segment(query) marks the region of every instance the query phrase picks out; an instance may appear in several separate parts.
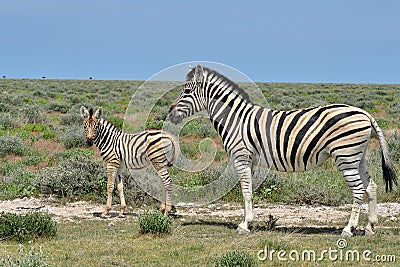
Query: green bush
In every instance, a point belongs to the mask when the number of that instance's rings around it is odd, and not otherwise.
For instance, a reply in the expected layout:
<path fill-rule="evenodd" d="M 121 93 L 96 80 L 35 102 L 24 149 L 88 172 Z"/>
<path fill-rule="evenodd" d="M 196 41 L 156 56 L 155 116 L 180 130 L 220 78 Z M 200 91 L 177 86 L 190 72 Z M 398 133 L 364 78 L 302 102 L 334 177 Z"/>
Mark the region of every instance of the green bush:
<path fill-rule="evenodd" d="M 82 158 L 92 158 L 94 154 L 94 151 L 92 150 L 81 148 L 75 148 L 73 149 L 67 150 L 63 152 L 56 153 L 54 156 L 54 160 L 57 162 L 63 161 L 64 160 L 73 158 L 77 159 Z"/>
<path fill-rule="evenodd" d="M 215 259 L 215 267 L 252 267 L 257 265 L 257 264 L 254 258 L 250 254 L 246 252 L 236 251 L 229 251 L 224 255 Z"/>
<path fill-rule="evenodd" d="M 24 119 L 23 121 L 27 123 L 42 123 L 46 121 L 46 114 L 41 110 L 39 106 L 35 104 L 36 105 L 32 105 L 24 106 L 19 112 L 20 116 Z"/>
<path fill-rule="evenodd" d="M 29 124 L 25 124 L 23 128 L 24 130 L 32 132 L 40 132 L 49 131 L 49 126 L 47 124 L 37 123 L 27 123 Z"/>
<path fill-rule="evenodd" d="M 14 128 L 14 123 L 16 119 L 13 117 L 8 113 L 1 113 L 0 116 L 0 130 L 9 130 Z"/>
<path fill-rule="evenodd" d="M 19 254 L 15 259 L 11 256 L 9 255 L 8 254 L 7 259 L 0 259 L 0 266 L 9 267 L 46 267 L 51 266 L 47 264 L 47 257 L 44 256 L 43 253 L 42 247 L 39 247 L 39 249 L 36 253 L 34 246 L 31 246 L 29 252 L 26 253 L 23 245 L 21 243 L 20 245 L 19 250 Z"/>
<path fill-rule="evenodd" d="M 159 130 L 163 128 L 163 125 L 164 121 L 156 120 L 150 120 L 152 121 L 147 121 L 145 125 L 138 128 L 141 130 L 155 129 Z"/>
<path fill-rule="evenodd" d="M 105 186 L 100 186 L 104 183 L 99 183 L 99 180 L 103 180 L 107 181 L 106 171 L 103 162 L 84 157 L 78 157 L 73 157 L 62 161 L 59 165 L 41 170 L 33 179 L 32 184 L 39 189 L 40 193 L 50 194 L 54 194 L 60 197 L 67 197 L 91 195 L 95 197 L 103 197 L 106 189 Z"/>
<path fill-rule="evenodd" d="M 22 155 L 27 152 L 27 148 L 25 146 L 24 142 L 17 136 L 19 135 L 10 135 L 8 134 L 4 136 L 0 136 L 0 156 L 2 156 L 8 154 L 13 154 L 21 156 Z"/>
<path fill-rule="evenodd" d="M 84 147 L 86 144 L 85 134 L 84 133 L 83 126 L 71 126 L 73 127 L 63 128 L 59 129 L 62 131 L 61 136 L 59 136 L 59 141 L 63 144 L 66 149 L 68 149 L 76 147 Z"/>
<path fill-rule="evenodd" d="M 46 139 L 53 139 L 57 136 L 56 135 L 53 131 L 44 131 L 42 135 L 43 138 Z"/>
<path fill-rule="evenodd" d="M 196 135 L 202 138 L 209 137 L 214 137 L 218 136 L 218 134 L 213 127 L 211 121 L 210 123 L 209 119 L 203 118 L 196 118 L 186 123 L 183 127 L 180 133 L 181 137 L 182 136 Z"/>
<path fill-rule="evenodd" d="M 7 163 L 0 165 L 0 175 L 3 175 L 2 183 L 0 183 L 0 199 L 12 199 L 17 198 L 28 197 L 36 194 L 36 188 L 32 184 L 32 179 L 36 176 L 32 171 L 26 170 L 24 165 L 20 162 L 13 162 L 11 163 Z"/>
<path fill-rule="evenodd" d="M 391 138 L 388 139 L 388 144 L 391 157 L 393 162 L 400 162 L 400 132 L 398 132 L 396 131 Z"/>
<path fill-rule="evenodd" d="M 61 125 L 67 126 L 74 125 L 82 125 L 83 121 L 82 118 L 78 112 L 74 113 L 69 113 L 63 116 L 60 121 Z"/>
<path fill-rule="evenodd" d="M 49 111 L 64 113 L 67 113 L 70 109 L 70 104 L 65 102 L 60 102 L 52 101 L 54 102 L 50 102 L 46 105 L 46 109 Z"/>
<path fill-rule="evenodd" d="M 170 232 L 172 225 L 173 221 L 172 218 L 167 215 L 164 215 L 161 211 L 155 210 L 151 211 L 147 211 L 143 214 L 139 216 L 139 221 L 140 233 L 144 234 L 148 233 L 153 234 L 161 234 Z"/>
<path fill-rule="evenodd" d="M 55 236 L 57 232 L 57 224 L 51 218 L 49 214 L 42 213 L 38 212 L 34 212 L 23 215 L 8 213 L 0 213 L 0 238 L 8 240 L 14 240 L 18 242 L 24 242 L 30 240 L 41 238 L 51 238 Z"/>

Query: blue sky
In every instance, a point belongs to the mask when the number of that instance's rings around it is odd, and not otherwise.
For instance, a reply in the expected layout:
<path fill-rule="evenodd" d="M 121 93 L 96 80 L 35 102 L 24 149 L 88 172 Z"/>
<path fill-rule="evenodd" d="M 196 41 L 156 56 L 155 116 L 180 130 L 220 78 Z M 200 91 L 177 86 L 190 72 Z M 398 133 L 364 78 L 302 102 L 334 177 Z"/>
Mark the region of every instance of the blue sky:
<path fill-rule="evenodd" d="M 4 75 L 10 78 L 39 78 L 43 76 L 50 78 L 87 79 L 91 76 L 96 79 L 144 80 L 163 69 L 179 63 L 199 60 L 223 63 L 238 69 L 255 81 L 294 82 L 400 83 L 400 0 L 336 0 L 224 1 L 220 0 L 186 1 L 84 0 L 6 0 L 1 2 L 0 15 L 1 35 L 0 42 L 0 76 Z"/>

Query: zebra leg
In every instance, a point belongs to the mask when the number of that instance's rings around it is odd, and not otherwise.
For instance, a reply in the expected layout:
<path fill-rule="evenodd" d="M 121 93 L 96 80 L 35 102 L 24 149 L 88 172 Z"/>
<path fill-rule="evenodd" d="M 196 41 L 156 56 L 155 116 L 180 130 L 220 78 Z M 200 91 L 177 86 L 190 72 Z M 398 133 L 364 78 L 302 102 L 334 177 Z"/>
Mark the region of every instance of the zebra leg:
<path fill-rule="evenodd" d="M 347 183 L 352 191 L 353 195 L 353 204 L 350 218 L 347 226 L 343 229 L 342 234 L 343 237 L 349 237 L 353 235 L 351 231 L 358 226 L 360 210 L 361 210 L 362 199 L 365 193 L 365 189 L 361 178 L 359 174 L 358 169 L 347 170 L 343 171 L 343 175 L 345 178 Z"/>
<path fill-rule="evenodd" d="M 157 172 L 160 177 L 162 181 L 165 193 L 165 197 L 163 202 L 161 203 L 160 210 L 166 214 L 170 213 L 172 209 L 172 186 L 171 179 L 168 173 L 167 167 L 163 165 L 163 167 L 156 168 Z"/>
<path fill-rule="evenodd" d="M 125 217 L 124 215 L 124 211 L 126 207 L 125 197 L 124 196 L 123 187 L 122 174 L 120 169 L 119 169 L 116 176 L 117 189 L 120 197 L 120 212 L 119 216 L 121 217 Z"/>
<path fill-rule="evenodd" d="M 238 225 L 237 232 L 240 234 L 247 234 L 251 232 L 248 228 L 248 224 L 252 222 L 253 221 L 252 200 L 252 179 L 251 175 L 252 171 L 250 167 L 246 167 L 241 169 L 240 168 L 236 168 L 238 174 L 240 178 L 240 180 L 242 192 L 244 199 L 244 221 L 243 221 Z"/>
<path fill-rule="evenodd" d="M 354 229 L 358 226 L 360 210 L 361 208 L 361 202 L 356 200 L 354 200 L 353 203 L 351 214 L 348 224 L 342 231 L 341 237 L 349 237 L 353 236 L 352 231 Z"/>
<path fill-rule="evenodd" d="M 102 212 L 102 217 L 107 217 L 108 214 L 111 209 L 112 203 L 112 195 L 114 187 L 114 183 L 115 179 L 118 169 L 119 168 L 115 166 L 110 164 L 107 164 L 107 174 L 108 178 L 107 185 L 107 201 L 105 209 L 103 213 Z"/>
<path fill-rule="evenodd" d="M 368 207 L 369 211 L 368 219 L 368 223 L 365 229 L 365 234 L 367 235 L 371 235 L 375 233 L 374 230 L 374 225 L 378 223 L 377 208 L 377 192 L 376 194 L 377 186 L 376 184 L 371 178 L 368 186 L 366 191 L 368 198 Z"/>
<path fill-rule="evenodd" d="M 364 188 L 366 189 L 366 193 L 368 200 L 368 223 L 366 227 L 365 228 L 365 233 L 366 235 L 370 235 L 374 234 L 374 229 L 375 223 L 376 225 L 378 221 L 377 212 L 377 196 L 376 192 L 377 186 L 375 182 L 371 179 L 366 168 L 365 159 L 365 151 L 361 160 L 359 169 L 362 181 L 363 181 Z"/>

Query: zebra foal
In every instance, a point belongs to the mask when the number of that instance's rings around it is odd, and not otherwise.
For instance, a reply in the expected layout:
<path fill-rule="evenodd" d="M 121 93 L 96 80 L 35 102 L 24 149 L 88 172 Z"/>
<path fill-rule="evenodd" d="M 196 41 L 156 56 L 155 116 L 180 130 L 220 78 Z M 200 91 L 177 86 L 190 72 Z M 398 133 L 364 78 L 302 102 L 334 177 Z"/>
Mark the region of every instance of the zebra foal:
<path fill-rule="evenodd" d="M 270 169 L 285 172 L 297 172 L 312 169 L 332 157 L 351 190 L 353 195 L 353 206 L 348 225 L 342 231 L 342 236 L 351 236 L 353 229 L 357 227 L 362 200 L 364 195 L 368 196 L 369 216 L 368 223 L 365 229 L 367 234 L 374 234 L 374 225 L 378 222 L 377 212 L 376 185 L 367 172 L 365 160 L 367 147 L 372 129 L 377 133 L 381 149 L 383 177 L 386 184 L 386 190 L 392 190 L 393 184 L 397 184 L 396 174 L 391 162 L 386 142 L 382 131 L 372 116 L 362 109 L 342 104 L 336 104 L 289 111 L 274 110 L 261 107 L 252 103 L 248 95 L 244 90 L 224 76 L 215 71 L 198 65 L 189 72 L 182 90 L 179 96 L 170 109 L 169 119 L 175 124 L 201 110 L 206 110 L 216 130 L 222 138 L 223 144 L 240 180 L 244 201 L 244 219 L 239 225 L 237 231 L 241 233 L 249 233 L 248 224 L 253 221 L 252 202 L 252 176 L 255 166 L 259 164 L 267 165 Z"/>
<path fill-rule="evenodd" d="M 88 110 L 85 106 L 80 107 L 80 115 L 84 120 L 84 127 L 87 144 L 91 147 L 94 143 L 99 149 L 101 155 L 107 166 L 107 194 L 108 194 L 106 206 L 102 216 L 106 217 L 111 209 L 112 199 L 112 194 L 114 187 L 114 182 L 116 181 L 121 204 L 120 216 L 124 216 L 124 212 L 126 205 L 123 189 L 123 185 L 121 173 L 122 168 L 132 169 L 130 170 L 146 168 L 152 163 L 163 183 L 165 195 L 164 200 L 161 205 L 161 210 L 167 213 L 171 211 L 172 206 L 171 202 L 172 186 L 171 179 L 168 173 L 167 167 L 172 165 L 175 159 L 175 145 L 173 137 L 168 133 L 158 130 L 148 130 L 132 134 L 125 133 L 113 124 L 101 118 L 103 111 L 101 107 L 94 112 L 92 108 Z"/>

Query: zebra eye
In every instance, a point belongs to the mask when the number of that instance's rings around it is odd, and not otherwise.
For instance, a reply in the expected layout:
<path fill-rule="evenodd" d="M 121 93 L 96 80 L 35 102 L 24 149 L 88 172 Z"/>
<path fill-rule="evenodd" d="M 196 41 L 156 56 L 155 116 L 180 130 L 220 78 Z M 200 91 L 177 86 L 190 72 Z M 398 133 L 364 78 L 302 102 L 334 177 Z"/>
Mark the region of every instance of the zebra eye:
<path fill-rule="evenodd" d="M 184 93 L 188 94 L 191 93 L 191 89 L 184 89 Z"/>

